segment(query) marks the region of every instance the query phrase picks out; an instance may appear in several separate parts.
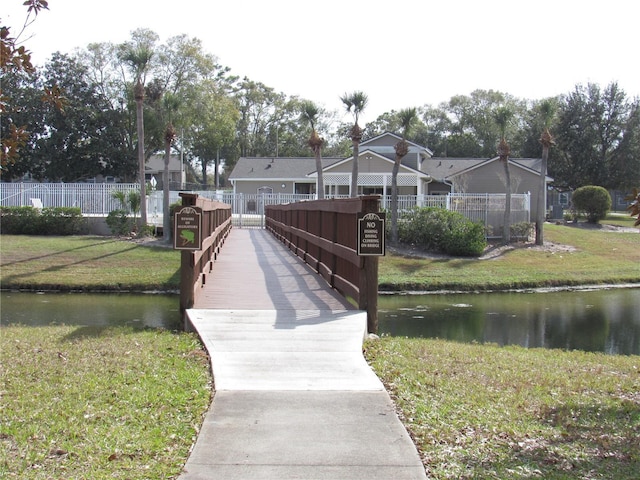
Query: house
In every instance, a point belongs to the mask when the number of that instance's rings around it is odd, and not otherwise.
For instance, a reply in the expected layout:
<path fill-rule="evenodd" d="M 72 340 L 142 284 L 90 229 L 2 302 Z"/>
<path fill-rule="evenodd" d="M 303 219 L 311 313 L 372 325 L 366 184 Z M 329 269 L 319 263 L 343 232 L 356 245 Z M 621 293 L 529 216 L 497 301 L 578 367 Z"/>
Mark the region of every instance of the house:
<path fill-rule="evenodd" d="M 240 157 L 229 176 L 229 180 L 233 186 L 234 193 L 239 194 L 273 193 L 304 194 L 316 194 L 316 167 L 315 158 L 311 157 Z M 322 158 L 323 169 L 328 168 L 331 164 L 341 161 L 343 158 Z"/>
<path fill-rule="evenodd" d="M 157 182 L 158 188 L 162 188 L 162 182 L 164 170 L 164 154 L 159 154 L 157 155 L 152 155 L 145 164 L 145 178 L 148 182 L 152 181 L 152 177 Z M 172 187 L 177 186 L 178 188 L 186 182 L 186 176 L 184 166 L 179 155 L 171 155 L 169 161 L 169 182 Z"/>
<path fill-rule="evenodd" d="M 409 141 L 409 152 L 402 160 L 397 179 L 399 195 L 445 195 L 449 193 L 505 193 L 504 167 L 499 158 L 465 158 L 433 157 L 433 151 Z M 260 193 L 315 193 L 317 175 L 315 161 L 313 157 L 293 158 L 244 157 L 239 159 L 229 178 L 235 193 L 255 194 Z M 371 194 L 390 195 L 395 151 L 394 146 L 402 137 L 388 132 L 361 142 L 359 152 L 358 179 L 358 194 Z M 531 193 L 531 218 L 535 218 L 538 192 L 541 159 L 509 159 L 512 193 Z M 349 196 L 350 190 L 353 158 L 323 158 L 323 181 L 326 196 Z M 546 183 L 551 182 L 552 178 L 546 177 Z"/>

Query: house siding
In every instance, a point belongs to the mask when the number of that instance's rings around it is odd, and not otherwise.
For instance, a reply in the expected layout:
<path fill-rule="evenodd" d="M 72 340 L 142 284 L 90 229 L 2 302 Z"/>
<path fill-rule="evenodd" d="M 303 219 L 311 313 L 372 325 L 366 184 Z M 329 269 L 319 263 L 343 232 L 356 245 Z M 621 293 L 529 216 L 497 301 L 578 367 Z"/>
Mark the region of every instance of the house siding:
<path fill-rule="evenodd" d="M 234 193 L 251 194 L 257 194 L 259 189 L 264 187 L 271 188 L 273 193 L 299 193 L 294 191 L 295 185 L 298 183 L 312 184 L 311 190 L 315 192 L 315 179 L 310 181 L 303 182 L 299 182 L 288 180 L 275 180 L 272 179 L 266 180 L 237 181 L 234 189 Z"/>
<path fill-rule="evenodd" d="M 360 173 L 391 173 L 392 165 L 389 161 L 370 154 L 371 159 L 367 159 L 367 154 L 359 155 L 358 169 Z M 326 170 L 326 174 L 335 173 L 351 173 L 353 168 L 351 159 L 350 160 L 341 164 Z"/>

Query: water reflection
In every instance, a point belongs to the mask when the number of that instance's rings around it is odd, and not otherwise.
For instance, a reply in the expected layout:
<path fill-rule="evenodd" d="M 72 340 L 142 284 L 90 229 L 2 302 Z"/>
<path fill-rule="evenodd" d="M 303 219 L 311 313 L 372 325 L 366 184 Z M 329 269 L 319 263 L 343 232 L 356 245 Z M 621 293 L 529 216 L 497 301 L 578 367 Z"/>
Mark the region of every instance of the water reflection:
<path fill-rule="evenodd" d="M 463 342 L 495 343 L 501 345 L 515 344 L 530 347 L 573 349 L 620 354 L 640 354 L 640 288 L 585 291 L 575 291 L 544 293 L 512 293 L 425 295 L 382 295 L 379 299 L 379 332 L 399 336 L 440 338 Z M 176 295 L 45 293 L 47 294 L 0 292 L 0 325 L 15 323 L 30 325 L 62 324 L 95 326 L 126 325 L 170 328 L 180 328 L 179 299 Z"/>
<path fill-rule="evenodd" d="M 613 354 L 640 354 L 640 289 L 620 289 L 539 293 L 499 293 L 481 294 L 381 296 L 379 300 L 379 328 L 381 333 L 413 337 L 440 338 L 463 342 L 495 343 L 501 345 L 515 344 L 528 347 L 575 349 Z"/>
<path fill-rule="evenodd" d="M 126 294 L 46 293 L 41 294 L 20 292 L 1 292 L 0 297 L 0 325 L 19 324 L 38 326 L 54 324 L 93 326 L 133 326 L 174 329 L 180 327 L 179 300 L 176 295 Z"/>

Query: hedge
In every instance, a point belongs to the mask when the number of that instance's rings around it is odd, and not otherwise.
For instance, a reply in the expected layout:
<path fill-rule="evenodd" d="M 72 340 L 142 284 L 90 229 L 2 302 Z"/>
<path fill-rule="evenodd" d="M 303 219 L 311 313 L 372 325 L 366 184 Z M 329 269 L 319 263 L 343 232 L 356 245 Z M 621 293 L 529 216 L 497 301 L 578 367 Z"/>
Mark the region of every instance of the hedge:
<path fill-rule="evenodd" d="M 82 216 L 80 208 L 72 207 L 50 207 L 39 209 L 29 206 L 21 207 L 0 207 L 0 233 L 5 234 L 28 235 L 73 235 L 83 233 L 86 229 L 86 221 Z"/>

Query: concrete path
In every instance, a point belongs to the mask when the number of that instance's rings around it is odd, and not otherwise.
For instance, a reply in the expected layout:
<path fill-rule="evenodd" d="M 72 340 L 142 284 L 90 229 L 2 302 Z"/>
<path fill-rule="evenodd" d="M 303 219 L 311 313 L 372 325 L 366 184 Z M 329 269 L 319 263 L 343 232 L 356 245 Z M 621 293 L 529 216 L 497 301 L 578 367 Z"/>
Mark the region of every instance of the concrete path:
<path fill-rule="evenodd" d="M 425 471 L 412 441 L 397 416 L 389 396 L 362 356 L 362 341 L 366 328 L 366 313 L 354 311 L 188 310 L 188 316 L 194 329 L 199 333 L 211 357 L 215 386 L 214 400 L 180 480 L 226 479 L 300 479 L 391 480 L 426 479 Z"/>
<path fill-rule="evenodd" d="M 265 230 L 233 229 L 225 243 L 194 309 L 186 311 L 191 327 L 198 332 L 211 358 L 215 387 L 214 398 L 180 480 L 243 479 L 426 480 L 426 474 L 414 445 L 397 416 L 388 394 L 362 356 L 362 343 L 366 328 L 366 316 L 328 286 L 325 281 Z"/>

